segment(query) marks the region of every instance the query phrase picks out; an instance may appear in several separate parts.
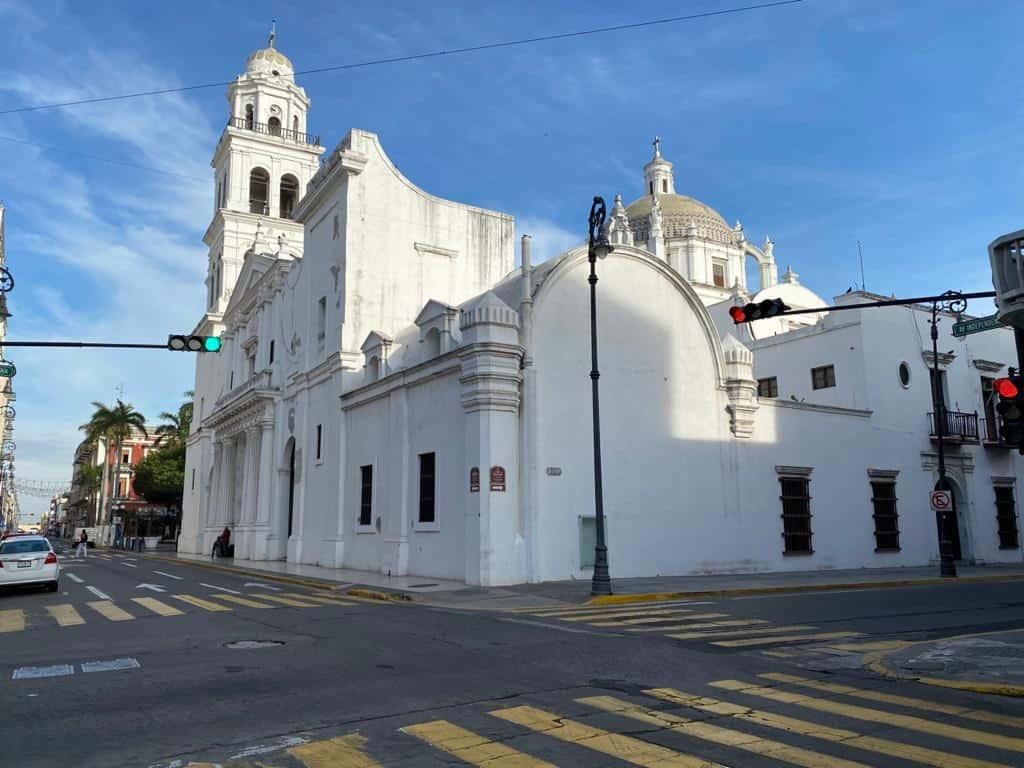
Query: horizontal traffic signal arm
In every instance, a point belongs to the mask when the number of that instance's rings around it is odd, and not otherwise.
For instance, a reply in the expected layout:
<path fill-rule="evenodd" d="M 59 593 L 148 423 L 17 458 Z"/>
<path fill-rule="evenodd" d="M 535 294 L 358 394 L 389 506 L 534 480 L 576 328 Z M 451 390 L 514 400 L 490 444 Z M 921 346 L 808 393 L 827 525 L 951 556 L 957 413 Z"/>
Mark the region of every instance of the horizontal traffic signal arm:
<path fill-rule="evenodd" d="M 949 295 L 936 295 L 898 299 L 893 299 L 844 305 L 805 309 L 786 309 L 769 316 L 774 317 L 805 314 L 841 311 L 847 310 L 918 304 L 926 304 L 931 302 L 949 300 Z M 768 315 L 760 315 L 750 318 L 746 317 L 746 307 L 757 306 L 766 302 L 759 302 L 752 305 L 734 306 L 729 309 L 729 313 L 735 324 L 740 324 L 763 318 Z M 997 295 L 995 291 L 982 291 L 977 292 L 957 294 L 955 298 L 970 299 L 993 298 Z"/>
<path fill-rule="evenodd" d="M 193 336 L 185 335 L 181 337 L 187 340 L 195 338 L 204 340 L 201 344 L 202 348 L 195 347 L 189 348 L 187 344 L 180 348 L 172 349 L 170 339 L 163 343 L 133 343 L 111 342 L 59 341 L 18 341 L 4 340 L 0 343 L 0 347 L 70 348 L 144 349 L 154 349 L 178 351 L 206 351 L 219 352 L 222 344 L 220 338 L 215 336 Z"/>

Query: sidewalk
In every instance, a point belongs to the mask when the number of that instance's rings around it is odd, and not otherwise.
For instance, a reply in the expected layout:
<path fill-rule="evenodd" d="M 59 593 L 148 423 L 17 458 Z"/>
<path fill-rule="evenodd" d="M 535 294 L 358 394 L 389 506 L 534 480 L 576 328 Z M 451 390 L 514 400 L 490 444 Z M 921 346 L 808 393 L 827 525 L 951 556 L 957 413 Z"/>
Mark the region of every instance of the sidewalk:
<path fill-rule="evenodd" d="M 957 579 L 944 579 L 938 576 L 938 565 L 906 568 L 864 569 L 613 579 L 613 596 L 591 598 L 589 580 L 559 581 L 501 587 L 473 587 L 459 581 L 413 576 L 389 576 L 371 571 L 340 569 L 278 561 L 214 559 L 208 556 L 158 551 L 139 554 L 159 559 L 183 561 L 207 567 L 335 589 L 367 589 L 429 605 L 476 610 L 507 610 L 517 608 L 536 608 L 566 603 L 578 604 L 589 602 L 601 604 L 695 598 L 852 589 L 876 589 L 909 586 L 1024 580 L 1024 564 L 959 567 Z"/>
<path fill-rule="evenodd" d="M 868 662 L 868 669 L 887 677 L 914 680 L 921 683 L 977 692 L 1022 697 L 1024 693 L 1024 630 L 1011 630 L 975 635 L 970 635 L 913 643 L 894 651 L 874 655 Z"/>

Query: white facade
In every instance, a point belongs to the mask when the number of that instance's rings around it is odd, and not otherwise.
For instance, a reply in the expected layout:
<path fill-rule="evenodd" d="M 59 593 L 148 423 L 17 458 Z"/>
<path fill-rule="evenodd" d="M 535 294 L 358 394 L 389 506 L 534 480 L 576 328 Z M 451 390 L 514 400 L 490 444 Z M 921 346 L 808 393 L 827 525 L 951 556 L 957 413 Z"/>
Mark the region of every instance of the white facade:
<path fill-rule="evenodd" d="M 243 163 L 210 229 L 211 269 L 225 264 L 200 332 L 223 332 L 223 353 L 198 356 L 195 415 L 187 462 L 181 550 L 207 553 L 220 530 L 231 527 L 237 558 L 274 559 L 491 584 L 587 577 L 592 550 L 593 504 L 587 257 L 583 246 L 533 267 L 525 237 L 522 269 L 513 270 L 513 221 L 511 216 L 432 197 L 401 176 L 373 133 L 353 129 L 315 170 L 320 147 L 244 125 L 225 129 L 213 165 Z M 826 306 L 792 271 L 778 279 L 773 242 L 757 248 L 709 206 L 675 193 L 675 178 L 656 141 L 654 157 L 643 170 L 644 196 L 626 207 L 617 196 L 609 221 L 614 253 L 598 264 L 604 490 L 612 571 L 616 576 L 918 565 L 937 560 L 936 526 L 926 498 L 936 479 L 934 439 L 929 436 L 928 314 L 921 308 L 857 310 L 762 321 L 736 330 L 726 316 L 735 301 L 778 296 L 794 307 Z M 1009 449 L 986 440 L 982 377 L 997 376 L 1014 357 L 1012 334 L 1001 330 L 956 341 L 943 315 L 940 358 L 956 438 L 948 441 L 946 466 L 956 486 L 961 555 L 978 563 L 1021 560 L 1014 495 L 1020 460 Z M 273 179 L 290 161 L 305 194 L 290 218 L 253 214 L 229 204 L 250 199 L 251 155 L 260 151 Z M 259 117 L 280 74 L 253 73 L 253 60 L 289 73 L 271 47 L 249 57 L 254 86 L 228 90 L 234 116 L 251 102 Z M 758 265 L 759 285 L 747 287 L 743 268 L 748 257 Z M 307 116 L 305 95 L 281 114 Z M 1002 539 L 997 524 L 996 487 L 1002 503 Z M 285 93 L 302 93 L 287 77 Z"/>

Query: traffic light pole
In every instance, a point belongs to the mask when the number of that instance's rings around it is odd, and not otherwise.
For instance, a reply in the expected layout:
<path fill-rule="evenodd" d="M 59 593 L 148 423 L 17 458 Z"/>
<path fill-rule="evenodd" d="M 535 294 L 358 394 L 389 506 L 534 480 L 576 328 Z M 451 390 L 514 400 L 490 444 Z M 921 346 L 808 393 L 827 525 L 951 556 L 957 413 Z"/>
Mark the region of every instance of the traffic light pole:
<path fill-rule="evenodd" d="M 941 387 L 937 341 L 938 337 L 937 325 L 940 300 L 936 299 L 932 303 L 930 329 L 933 356 L 932 361 L 932 387 L 933 413 L 935 421 L 934 429 L 937 436 L 937 457 L 938 479 L 934 489 L 953 493 L 945 471 L 944 437 L 946 426 L 945 402 Z M 939 540 L 940 568 L 940 577 L 956 577 L 956 567 L 952 551 L 952 542 L 950 538 L 950 509 L 935 512 Z"/>
<path fill-rule="evenodd" d="M 153 349 L 159 349 L 168 350 L 167 343 L 157 344 L 125 343 L 99 342 L 65 341 L 15 341 L 5 340 L 0 343 L 0 347 L 34 347 L 41 348 L 48 347 L 93 348 Z"/>

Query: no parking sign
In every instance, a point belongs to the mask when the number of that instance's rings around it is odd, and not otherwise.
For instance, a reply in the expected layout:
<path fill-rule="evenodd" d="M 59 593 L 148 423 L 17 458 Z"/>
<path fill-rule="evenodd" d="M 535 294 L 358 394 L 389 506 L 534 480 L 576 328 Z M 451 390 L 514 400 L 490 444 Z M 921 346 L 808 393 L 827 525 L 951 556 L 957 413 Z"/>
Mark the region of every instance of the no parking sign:
<path fill-rule="evenodd" d="M 933 511 L 944 512 L 952 509 L 952 495 L 950 491 L 946 490 L 933 490 L 930 494 L 930 504 Z"/>

